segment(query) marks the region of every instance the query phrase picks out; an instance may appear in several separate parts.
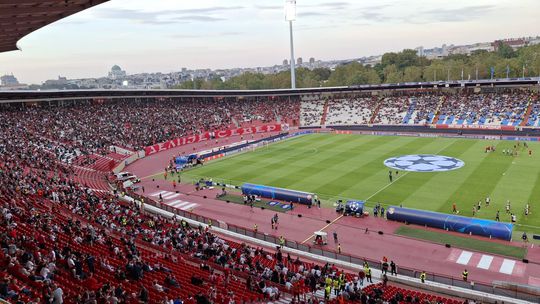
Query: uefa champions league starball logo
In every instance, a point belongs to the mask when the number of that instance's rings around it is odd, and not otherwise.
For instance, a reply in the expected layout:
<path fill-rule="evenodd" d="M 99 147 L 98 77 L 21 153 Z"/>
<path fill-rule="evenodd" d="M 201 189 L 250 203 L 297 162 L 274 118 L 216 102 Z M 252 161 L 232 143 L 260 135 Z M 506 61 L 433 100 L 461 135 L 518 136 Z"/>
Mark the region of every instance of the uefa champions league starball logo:
<path fill-rule="evenodd" d="M 407 155 L 390 158 L 384 161 L 384 165 L 390 168 L 406 171 L 415 172 L 440 172 L 458 169 L 464 166 L 464 162 L 458 159 L 452 157 L 437 155 L 431 155 L 422 154 L 418 155 Z"/>

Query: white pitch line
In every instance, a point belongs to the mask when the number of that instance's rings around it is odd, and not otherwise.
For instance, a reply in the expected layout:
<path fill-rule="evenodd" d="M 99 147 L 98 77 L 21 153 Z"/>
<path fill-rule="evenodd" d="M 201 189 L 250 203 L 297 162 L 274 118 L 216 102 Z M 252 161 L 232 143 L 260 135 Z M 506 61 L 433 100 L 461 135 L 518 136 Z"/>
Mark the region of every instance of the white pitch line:
<path fill-rule="evenodd" d="M 370 196 L 369 197 L 365 199 L 365 201 L 369 201 L 369 199 L 373 197 L 390 186 L 409 173 L 411 172 L 409 171 L 408 171 L 401 175 L 393 181 L 394 182 L 389 183 Z"/>
<path fill-rule="evenodd" d="M 383 187 L 367 198 L 365 200 L 366 202 L 373 197 L 393 184 L 406 175 L 412 171 L 408 171 L 401 175 L 392 182 L 388 184 Z M 454 140 L 449 144 L 433 154 L 437 155 L 438 154 L 455 142 L 457 140 Z"/>

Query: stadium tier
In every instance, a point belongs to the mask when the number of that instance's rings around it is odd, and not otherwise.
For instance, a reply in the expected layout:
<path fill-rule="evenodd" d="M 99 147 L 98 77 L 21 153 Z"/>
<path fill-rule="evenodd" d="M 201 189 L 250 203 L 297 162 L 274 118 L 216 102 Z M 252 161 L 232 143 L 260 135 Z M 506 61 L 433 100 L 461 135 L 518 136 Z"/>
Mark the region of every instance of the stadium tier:
<path fill-rule="evenodd" d="M 177 96 L 91 96 L 92 92 L 82 92 L 80 96 L 39 98 L 4 98 L 0 103 L 0 242 L 0 298 L 10 303 L 393 303 L 471 303 L 477 288 L 462 271 L 474 254 L 454 254 L 459 272 L 444 274 L 455 289 L 424 289 L 425 268 L 433 278 L 445 269 L 436 265 L 404 265 L 399 277 L 385 274 L 389 261 L 356 256 L 346 248 L 348 241 L 363 236 L 375 239 L 393 233 L 400 224 L 376 220 L 369 211 L 367 220 L 337 215 L 329 199 L 317 208 L 311 193 L 326 195 L 324 185 L 333 185 L 330 177 L 344 175 L 335 188 L 336 196 L 347 191 L 346 184 L 367 183 L 368 178 L 349 171 L 350 163 L 326 173 L 325 168 L 366 152 L 357 162 L 382 176 L 384 184 L 374 195 L 392 185 L 392 178 L 401 179 L 417 163 L 396 163 L 400 172 L 384 165 L 377 157 L 391 153 L 376 149 L 383 148 L 397 152 L 398 141 L 387 143 L 384 138 L 372 137 L 356 146 L 352 137 L 321 137 L 322 143 L 313 148 L 308 141 L 293 141 L 305 134 L 336 126 L 385 126 L 401 128 L 422 127 L 422 132 L 464 127 L 492 128 L 525 138 L 539 126 L 540 99 L 537 86 L 492 88 L 485 91 L 472 89 L 416 91 L 384 90 L 369 92 L 284 93 L 277 91 L 271 96 L 254 92 L 250 96 L 218 97 L 204 95 L 187 97 Z M 199 176 L 183 161 L 180 174 L 170 160 L 200 153 L 212 155 L 196 164 L 211 168 L 213 160 L 235 152 L 254 156 L 250 159 L 239 159 L 231 179 L 213 180 L 211 175 Z M 271 187 L 271 194 L 262 195 L 255 184 L 245 194 L 258 196 L 250 202 L 260 204 L 255 216 L 251 216 L 246 200 L 238 190 L 245 175 L 252 175 L 253 182 L 266 180 L 275 187 L 310 183 L 319 171 L 326 175 L 318 191 L 297 192 Z M 474 260 L 487 271 L 492 260 L 501 260 L 494 275 L 497 280 L 512 274 L 536 287 L 538 275 L 504 253 Z M 313 232 L 321 232 L 342 219 L 348 221 L 342 227 L 353 227 L 355 232 L 338 236 L 336 230 L 323 248 L 313 240 Z M 269 246 L 218 232 L 211 225 L 221 228 L 232 227 L 250 237 L 258 236 L 279 246 Z M 364 246 L 379 256 L 399 255 L 409 249 L 375 248 L 366 241 Z M 502 287 L 500 295 L 529 300 L 539 298 L 531 291 L 509 293 Z M 121 179 L 133 169 L 149 174 L 132 179 L 132 189 Z M 291 194 L 301 203 L 292 210 L 278 210 L 278 203 L 286 204 Z M 190 221 L 146 209 L 146 204 L 189 217 Z M 329 154 L 318 160 L 316 169 L 301 167 L 313 154 Z M 294 177 L 269 173 L 280 168 L 298 168 Z M 367 199 L 366 204 L 384 217 L 384 207 Z M 538 249 L 530 249 L 531 264 L 540 263 Z M 424 147 L 444 151 L 434 141 L 420 143 Z M 270 229 L 268 219 L 281 211 L 279 232 L 276 218 Z M 256 157 L 264 159 L 255 170 L 241 171 L 257 161 Z M 227 172 L 226 162 L 219 161 L 214 171 Z M 476 297 L 487 302 L 496 301 L 486 293 Z M 416 176 L 412 185 L 421 188 L 425 182 Z M 480 240 L 506 247 L 502 240 Z M 349 145 L 340 151 L 328 151 L 332 146 Z M 414 150 L 413 142 L 406 138 L 406 150 Z M 446 167 L 445 158 L 432 166 Z M 126 199 L 126 193 L 138 199 L 135 203 Z M 272 146 L 274 142 L 283 141 L 290 145 Z M 491 147 L 478 153 L 483 155 L 496 149 Z M 423 249 L 435 244 L 423 240 Z M 372 275 L 375 282 L 368 283 L 364 277 Z M 286 242 L 281 233 L 292 233 Z M 190 220 L 203 219 L 200 226 Z M 347 267 L 333 262 L 349 262 Z M 272 159 L 281 152 L 282 159 Z"/>

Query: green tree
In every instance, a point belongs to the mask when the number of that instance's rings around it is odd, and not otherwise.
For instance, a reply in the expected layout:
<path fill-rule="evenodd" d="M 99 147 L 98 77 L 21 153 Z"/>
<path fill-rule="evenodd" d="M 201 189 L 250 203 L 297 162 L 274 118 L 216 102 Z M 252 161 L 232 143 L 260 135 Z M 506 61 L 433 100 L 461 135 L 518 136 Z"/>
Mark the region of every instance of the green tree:
<path fill-rule="evenodd" d="M 516 54 L 512 47 L 509 45 L 503 42 L 499 42 L 498 44 L 498 48 L 497 53 L 500 57 L 505 58 L 512 58 L 516 56 Z"/>
<path fill-rule="evenodd" d="M 403 80 L 405 82 L 417 82 L 422 81 L 422 68 L 417 66 L 409 66 L 404 69 L 404 73 Z"/>

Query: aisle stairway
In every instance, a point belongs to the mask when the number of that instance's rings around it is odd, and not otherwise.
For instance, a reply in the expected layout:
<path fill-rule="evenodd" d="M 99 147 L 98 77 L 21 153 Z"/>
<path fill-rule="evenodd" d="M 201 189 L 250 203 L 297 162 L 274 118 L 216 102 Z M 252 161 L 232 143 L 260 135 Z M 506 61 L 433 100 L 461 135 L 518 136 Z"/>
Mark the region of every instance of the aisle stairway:
<path fill-rule="evenodd" d="M 519 125 L 522 126 L 526 126 L 528 125 L 528 121 L 530 117 L 532 110 L 533 105 L 533 101 L 532 98 L 529 98 L 529 99 L 526 112 L 523 118 L 523 119 Z"/>
<path fill-rule="evenodd" d="M 370 118 L 369 123 L 369 124 L 373 124 L 375 120 L 382 105 L 383 98 L 382 100 L 382 98 L 377 101 L 377 104 Z"/>
<path fill-rule="evenodd" d="M 329 108 L 329 100 L 327 99 L 324 104 L 323 113 L 321 119 L 320 125 L 323 126 L 325 126 L 327 118 L 327 116 Z"/>
<path fill-rule="evenodd" d="M 446 97 L 440 97 L 440 98 L 439 102 L 435 111 L 435 115 L 431 121 L 425 123 L 437 124 L 439 120 L 440 112 L 440 111 L 444 105 L 446 101 Z"/>

